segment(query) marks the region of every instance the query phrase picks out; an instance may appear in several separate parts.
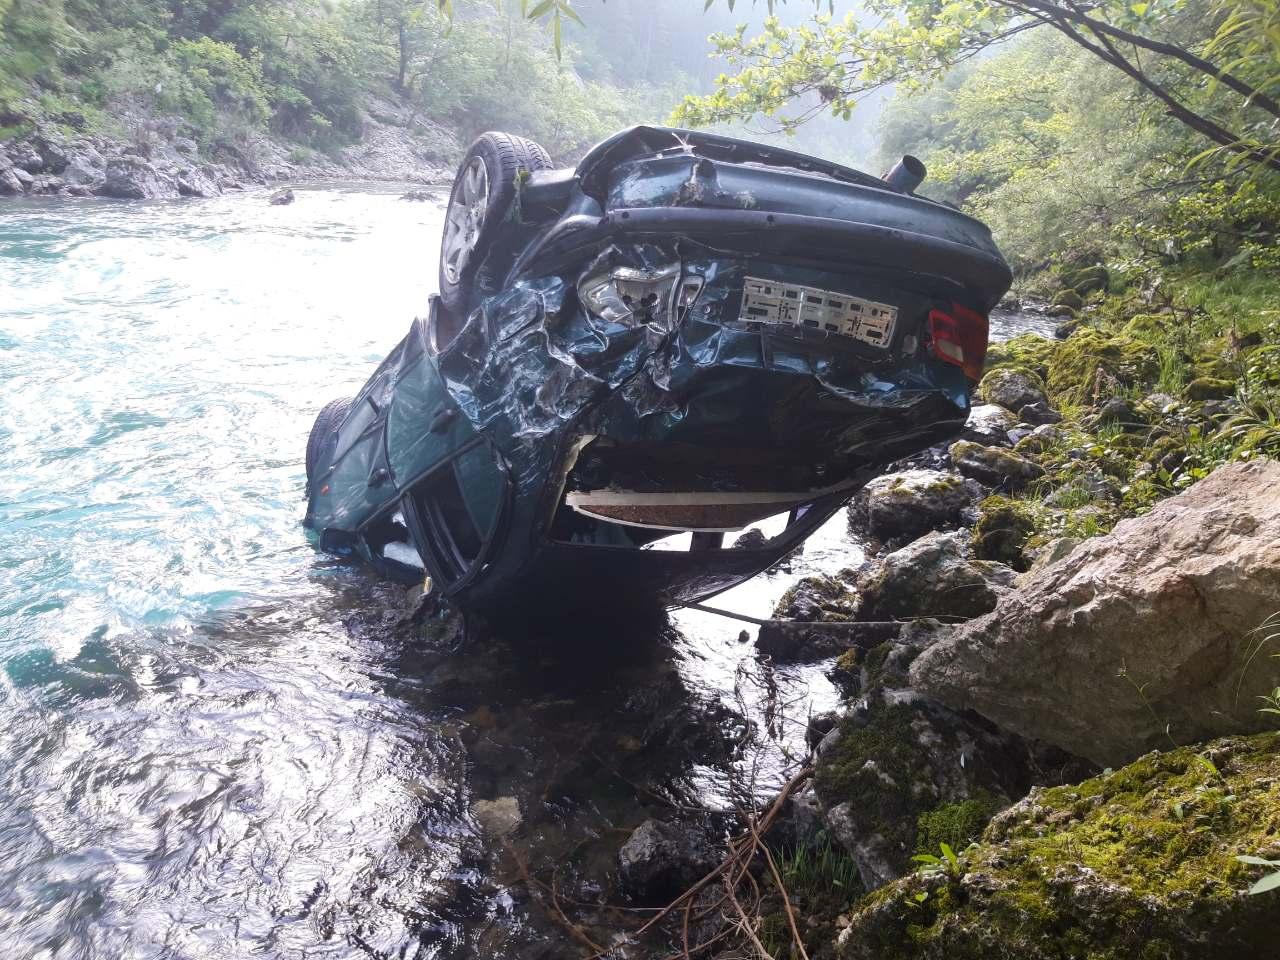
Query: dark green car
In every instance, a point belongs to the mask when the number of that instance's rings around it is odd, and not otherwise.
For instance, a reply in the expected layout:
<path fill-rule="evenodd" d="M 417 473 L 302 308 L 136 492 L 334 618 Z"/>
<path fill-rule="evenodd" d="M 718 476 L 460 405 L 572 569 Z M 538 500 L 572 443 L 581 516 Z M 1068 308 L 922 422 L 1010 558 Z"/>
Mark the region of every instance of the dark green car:
<path fill-rule="evenodd" d="M 1008 289 L 1011 274 L 985 226 L 950 207 L 913 195 L 924 169 L 909 157 L 883 179 L 803 155 L 728 138 L 672 129 L 637 126 L 592 148 L 574 170 L 556 170 L 538 145 L 503 133 L 482 135 L 465 158 L 451 194 L 442 246 L 440 292 L 354 399 L 335 401 L 321 411 L 307 445 L 308 525 L 324 550 L 361 557 L 390 578 L 428 582 L 441 597 L 471 609 L 507 610 L 548 603 L 620 608 L 698 601 L 750 577 L 783 557 L 889 463 L 955 435 L 964 423 L 987 346 L 987 313 Z M 729 545 L 725 535 L 768 519 L 775 534 Z"/>

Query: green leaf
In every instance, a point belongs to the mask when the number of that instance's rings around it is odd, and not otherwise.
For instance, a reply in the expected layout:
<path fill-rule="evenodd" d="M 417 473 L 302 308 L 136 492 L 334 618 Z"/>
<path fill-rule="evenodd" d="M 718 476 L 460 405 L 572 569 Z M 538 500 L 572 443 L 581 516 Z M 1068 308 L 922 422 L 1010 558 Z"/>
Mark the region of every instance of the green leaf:
<path fill-rule="evenodd" d="M 1261 866 L 1280 867 L 1280 861 L 1276 861 L 1248 855 L 1238 855 L 1235 859 L 1242 863 L 1253 865 Z"/>
<path fill-rule="evenodd" d="M 1141 17 L 1146 13 L 1149 8 L 1149 4 L 1145 2 L 1138 2 L 1131 4 L 1130 9 L 1135 16 Z"/>
<path fill-rule="evenodd" d="M 556 0 L 543 0 L 539 3 L 527 14 L 527 19 L 534 20 L 539 19 L 556 6 Z"/>
<path fill-rule="evenodd" d="M 1262 878 L 1253 885 L 1248 891 L 1250 895 L 1257 895 L 1280 887 L 1280 870 Z"/>

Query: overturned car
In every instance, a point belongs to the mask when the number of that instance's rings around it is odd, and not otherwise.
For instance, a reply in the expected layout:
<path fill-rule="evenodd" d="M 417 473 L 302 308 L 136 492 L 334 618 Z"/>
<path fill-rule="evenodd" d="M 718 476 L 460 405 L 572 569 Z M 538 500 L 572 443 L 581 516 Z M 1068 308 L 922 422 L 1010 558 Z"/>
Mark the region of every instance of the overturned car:
<path fill-rule="evenodd" d="M 883 179 L 785 150 L 684 130 L 636 126 L 594 147 L 574 169 L 554 169 L 544 149 L 520 137 L 485 133 L 464 158 L 449 200 L 440 257 L 440 292 L 354 399 L 334 400 L 319 413 L 307 445 L 307 520 L 322 550 L 358 556 L 388 577 L 427 584 L 438 596 L 468 608 L 492 611 L 575 599 L 602 607 L 696 602 L 754 575 L 786 555 L 887 464 L 952 436 L 968 417 L 970 391 L 981 374 L 988 337 L 987 313 L 1010 286 L 1010 272 L 984 225 L 943 204 L 913 195 L 924 168 L 908 157 Z M 725 535 L 768 519 L 774 534 L 729 543 Z"/>

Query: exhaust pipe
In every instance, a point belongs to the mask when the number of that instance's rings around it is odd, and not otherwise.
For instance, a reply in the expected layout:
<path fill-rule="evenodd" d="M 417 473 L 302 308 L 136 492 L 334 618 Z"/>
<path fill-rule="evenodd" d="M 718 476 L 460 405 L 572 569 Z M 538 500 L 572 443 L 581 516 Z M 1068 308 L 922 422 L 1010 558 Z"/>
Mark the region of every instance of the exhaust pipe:
<path fill-rule="evenodd" d="M 882 179 L 886 182 L 891 189 L 910 195 L 923 181 L 928 173 L 922 161 L 912 155 L 904 155 Z"/>

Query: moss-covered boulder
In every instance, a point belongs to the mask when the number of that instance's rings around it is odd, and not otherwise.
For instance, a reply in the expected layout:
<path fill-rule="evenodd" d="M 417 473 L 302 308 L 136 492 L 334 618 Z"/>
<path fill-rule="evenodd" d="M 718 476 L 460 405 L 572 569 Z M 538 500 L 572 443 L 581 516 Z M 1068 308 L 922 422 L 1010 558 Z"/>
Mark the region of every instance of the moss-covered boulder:
<path fill-rule="evenodd" d="M 882 476 L 870 482 L 856 494 L 848 509 L 851 529 L 883 544 L 900 545 L 934 530 L 953 528 L 963 523 L 982 493 L 977 483 L 953 473 L 924 469 L 912 469 Z"/>
<path fill-rule="evenodd" d="M 1026 571 L 1030 563 L 1023 553 L 1028 541 L 1036 531 L 1035 520 L 1024 503 L 1001 495 L 996 495 L 987 498 L 980 503 L 978 520 L 973 529 L 972 540 L 974 554 L 977 558 L 1007 565 L 1018 571 Z"/>
<path fill-rule="evenodd" d="M 991 822 L 978 845 L 963 853 L 953 868 L 908 876 L 866 897 L 838 941 L 838 954 L 846 960 L 1176 960 L 1275 957 L 1280 892 L 1251 896 L 1245 891 L 1267 868 L 1245 865 L 1238 856 L 1280 857 L 1280 734 L 1273 733 L 1146 755 L 1127 766 L 1075 785 L 1038 790 Z"/>
<path fill-rule="evenodd" d="M 958 440 L 949 449 L 949 454 L 956 469 L 963 475 L 991 487 L 1015 493 L 1044 475 L 1044 470 L 1040 465 L 1025 457 L 1002 448 L 985 446 L 966 440 Z"/>
<path fill-rule="evenodd" d="M 1082 307 L 1084 302 L 1082 296 L 1074 290 L 1069 289 L 1065 289 L 1056 294 L 1054 306 L 1060 306 L 1069 308 L 1073 310 L 1078 310 Z"/>
<path fill-rule="evenodd" d="M 969 554 L 967 536 L 961 531 L 931 533 L 888 555 L 859 574 L 856 585 L 860 600 L 858 619 L 871 621 L 931 617 L 968 620 L 993 610 L 1002 591 L 1014 584 L 1013 571 L 1002 565 L 973 559 Z"/>
<path fill-rule="evenodd" d="M 1058 403 L 1091 404 L 1113 397 L 1128 387 L 1151 383 L 1157 375 L 1159 368 L 1158 354 L 1150 345 L 1123 335 L 1110 336 L 1095 329 L 1080 329 L 1070 339 L 1059 344 L 1050 361 L 1047 382 L 1050 398 Z"/>
<path fill-rule="evenodd" d="M 1064 286 L 1072 289 L 1081 296 L 1106 289 L 1110 280 L 1110 275 L 1106 267 L 1101 264 L 1093 264 L 1088 266 L 1064 269 L 1061 276 Z"/>
<path fill-rule="evenodd" d="M 986 402 L 995 404 L 1016 413 L 1025 406 L 1046 402 L 1045 386 L 1039 374 L 1027 367 L 1009 364 L 991 369 L 982 379 L 978 392 Z"/>
<path fill-rule="evenodd" d="M 1184 389 L 1185 396 L 1191 401 L 1204 401 L 1230 398 L 1235 395 L 1237 387 L 1235 381 L 1211 376 L 1201 376 L 1191 381 Z"/>
<path fill-rule="evenodd" d="M 991 344 L 986 355 L 986 366 L 988 370 L 1005 365 L 1022 367 L 1032 370 L 1043 380 L 1048 374 L 1049 362 L 1057 347 L 1057 342 L 1033 333 L 1025 333 L 1002 342 Z"/>

